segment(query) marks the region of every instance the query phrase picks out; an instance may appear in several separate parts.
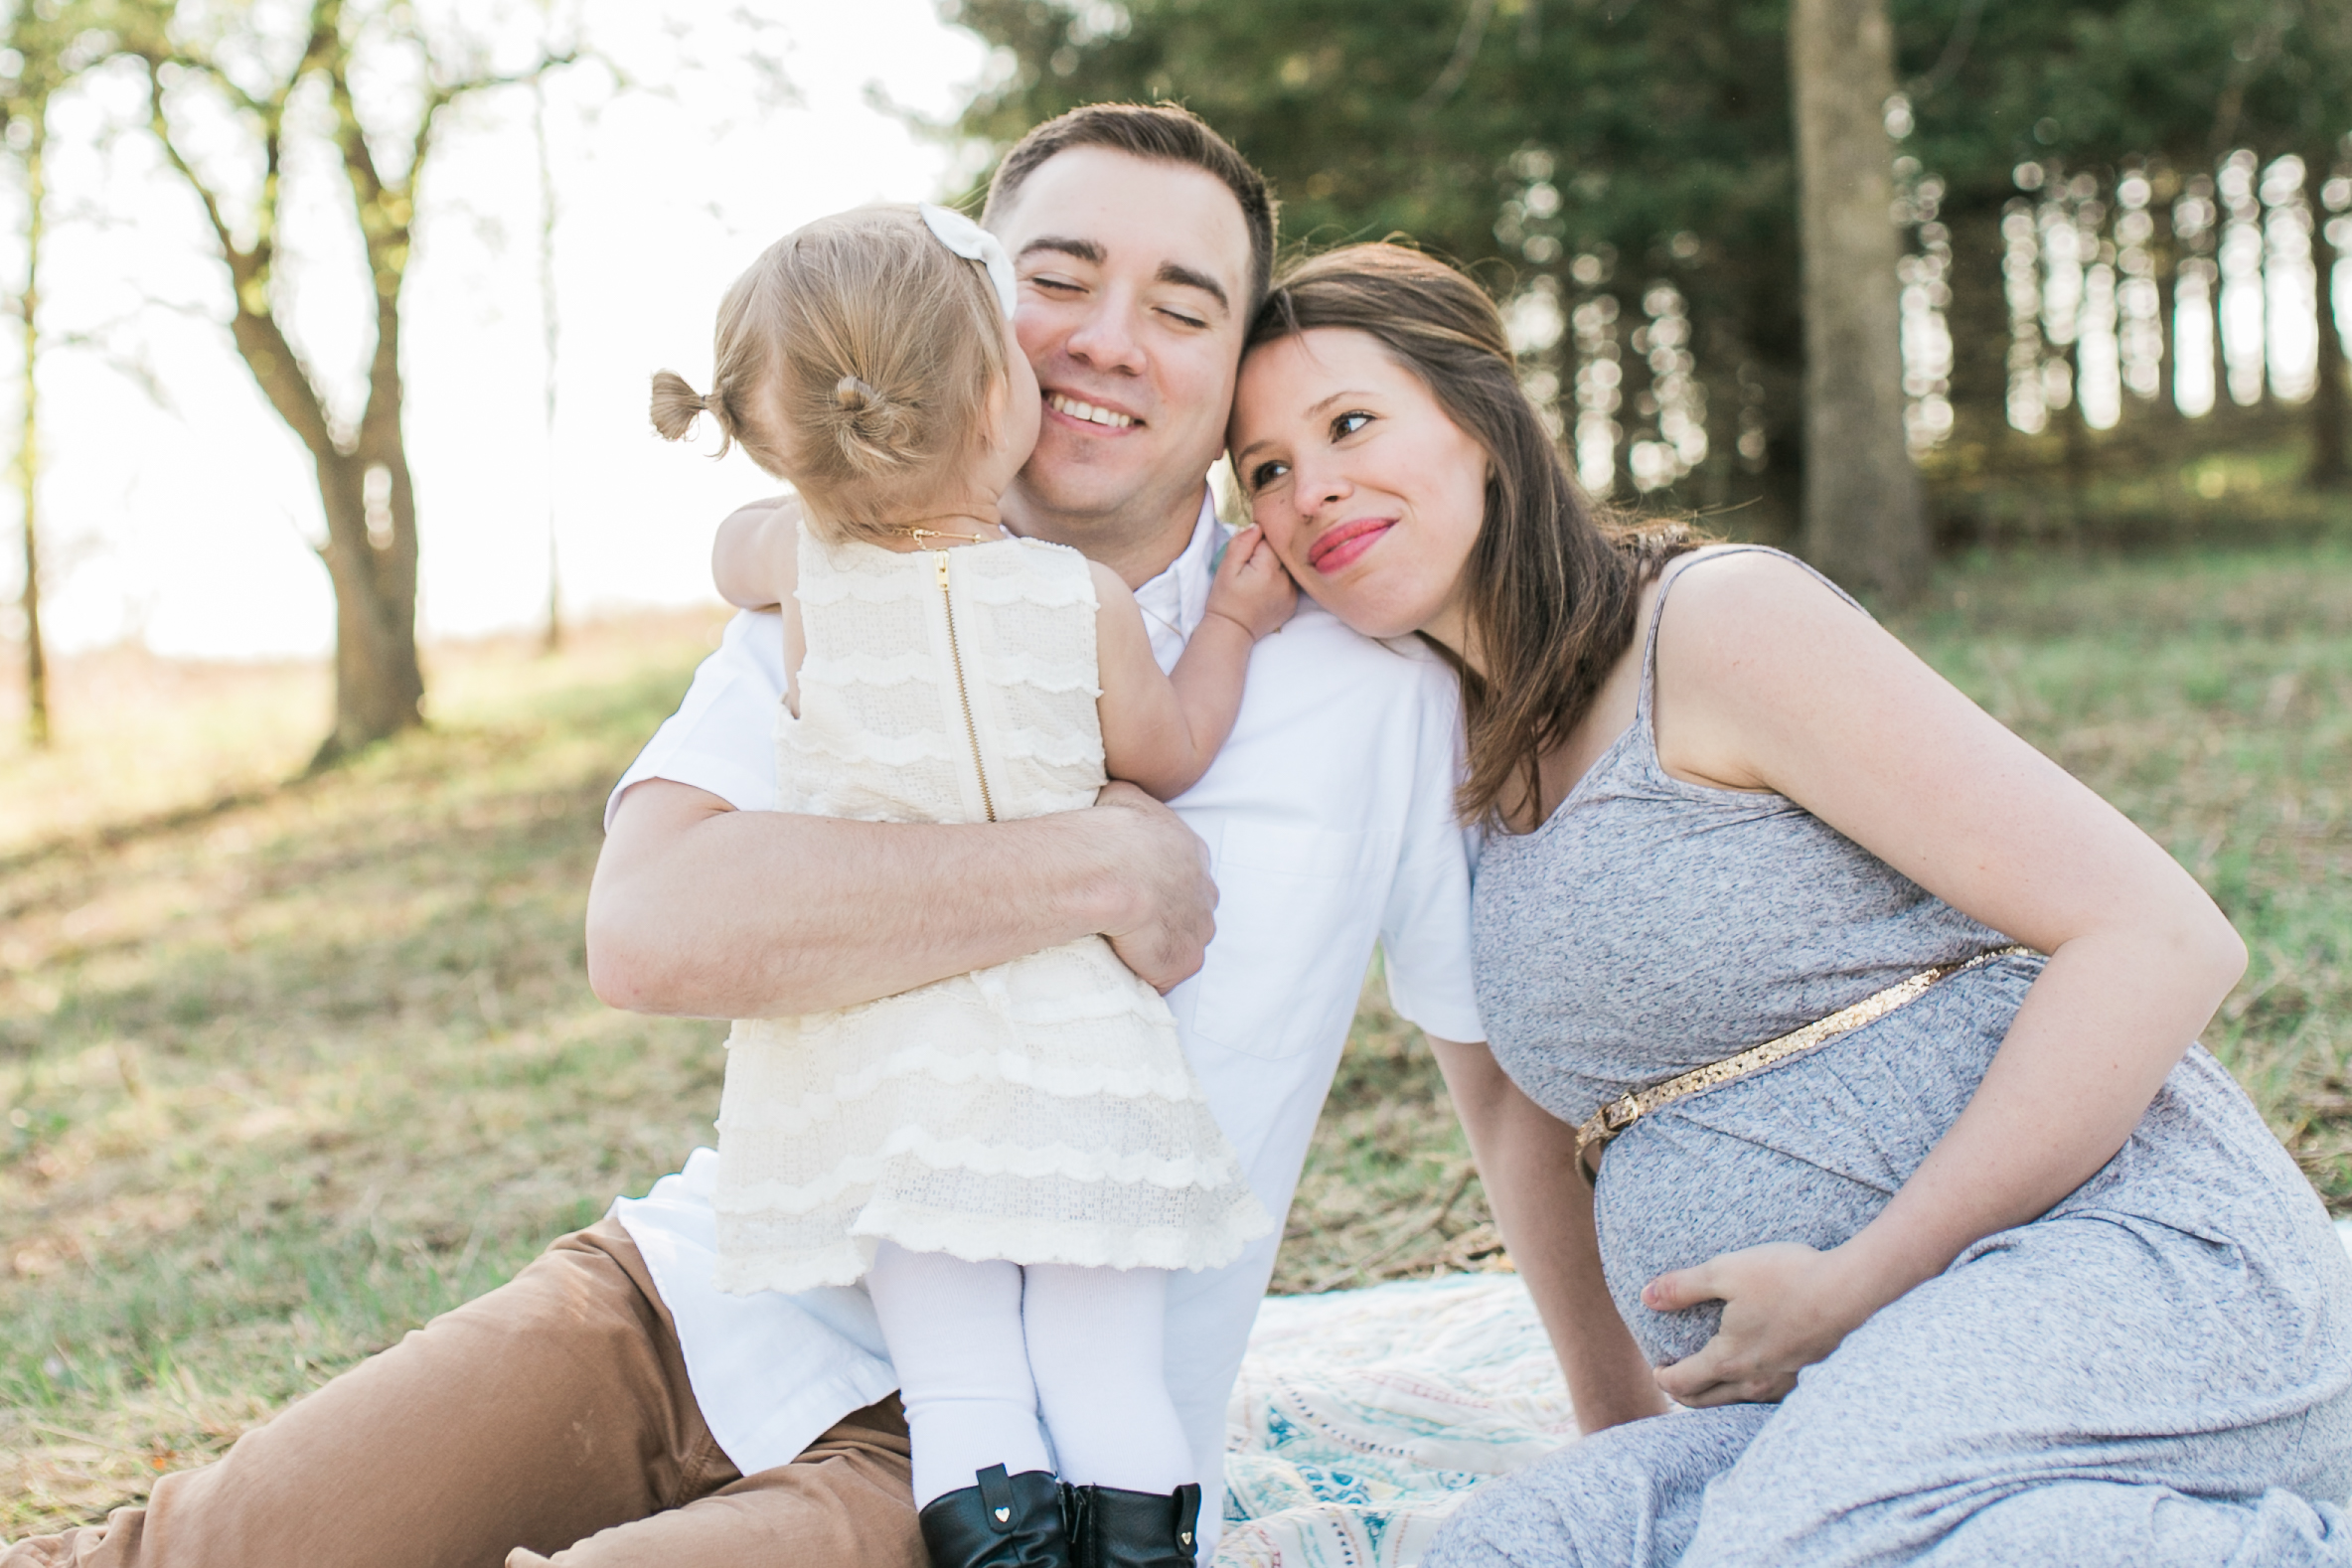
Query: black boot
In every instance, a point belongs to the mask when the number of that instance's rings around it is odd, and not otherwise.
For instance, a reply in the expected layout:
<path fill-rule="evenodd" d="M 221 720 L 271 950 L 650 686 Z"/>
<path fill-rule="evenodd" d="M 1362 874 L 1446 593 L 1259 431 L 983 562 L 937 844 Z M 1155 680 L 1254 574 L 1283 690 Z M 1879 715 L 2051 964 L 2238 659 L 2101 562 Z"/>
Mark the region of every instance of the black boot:
<path fill-rule="evenodd" d="M 1071 1546 L 1064 1523 L 1060 1486 L 1048 1472 L 1027 1472 L 1011 1477 L 1001 1464 L 975 1474 L 977 1485 L 939 1496 L 920 1510 L 920 1528 L 933 1568 L 1072 1568 Z"/>
<path fill-rule="evenodd" d="M 1194 1568 L 1197 1550 L 1197 1523 L 1203 1494 L 1199 1486 L 1187 1484 L 1169 1495 L 1091 1486 L 1065 1489 L 1064 1508 L 1077 1568 Z"/>

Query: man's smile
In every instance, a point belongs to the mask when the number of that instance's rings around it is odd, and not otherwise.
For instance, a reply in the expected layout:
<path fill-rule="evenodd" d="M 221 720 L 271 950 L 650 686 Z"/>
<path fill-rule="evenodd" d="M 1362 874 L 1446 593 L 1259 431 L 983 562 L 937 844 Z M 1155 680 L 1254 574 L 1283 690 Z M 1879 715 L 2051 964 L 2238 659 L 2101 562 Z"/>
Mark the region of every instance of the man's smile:
<path fill-rule="evenodd" d="M 1144 423 L 1137 415 L 1104 405 L 1086 401 L 1058 392 L 1048 392 L 1043 394 L 1044 402 L 1049 409 L 1069 419 L 1109 429 L 1126 429 Z"/>

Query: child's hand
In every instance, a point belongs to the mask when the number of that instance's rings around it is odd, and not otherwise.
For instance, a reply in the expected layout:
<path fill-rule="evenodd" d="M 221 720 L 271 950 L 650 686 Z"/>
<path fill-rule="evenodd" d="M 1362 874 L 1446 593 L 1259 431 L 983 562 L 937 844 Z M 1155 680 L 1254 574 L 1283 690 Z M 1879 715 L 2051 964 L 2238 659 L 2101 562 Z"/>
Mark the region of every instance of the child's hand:
<path fill-rule="evenodd" d="M 1206 606 L 1207 614 L 1224 616 L 1242 626 L 1254 640 L 1266 636 L 1286 623 L 1294 611 L 1298 589 L 1258 528 L 1250 527 L 1235 534 L 1218 568 Z"/>

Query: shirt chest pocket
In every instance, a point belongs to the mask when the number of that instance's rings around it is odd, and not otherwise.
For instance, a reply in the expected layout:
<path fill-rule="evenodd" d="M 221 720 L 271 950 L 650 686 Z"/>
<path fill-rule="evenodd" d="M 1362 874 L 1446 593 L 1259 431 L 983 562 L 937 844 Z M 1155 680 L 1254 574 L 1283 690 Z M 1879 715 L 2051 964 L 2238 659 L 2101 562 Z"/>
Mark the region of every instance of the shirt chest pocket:
<path fill-rule="evenodd" d="M 1345 1031 L 1377 934 L 1395 858 L 1393 834 L 1247 823 L 1226 825 L 1214 861 L 1219 892 L 1215 933 L 1197 982 L 1192 1021 L 1196 1033 L 1236 1052 L 1268 1058 L 1297 1054 Z"/>

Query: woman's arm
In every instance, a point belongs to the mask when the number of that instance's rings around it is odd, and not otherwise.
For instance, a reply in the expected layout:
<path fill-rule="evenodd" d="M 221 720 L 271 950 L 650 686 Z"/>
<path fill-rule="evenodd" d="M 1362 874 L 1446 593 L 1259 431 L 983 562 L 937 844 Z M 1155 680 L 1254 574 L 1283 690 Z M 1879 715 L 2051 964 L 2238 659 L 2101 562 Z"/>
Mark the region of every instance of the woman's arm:
<path fill-rule="evenodd" d="M 1727 1302 L 1721 1333 L 1699 1353 L 1658 1374 L 1661 1385 L 1685 1404 L 1776 1398 L 1874 1311 L 1940 1272 L 1972 1241 L 2039 1216 L 2106 1165 L 2132 1132 L 2157 1090 L 2244 971 L 2245 946 L 2192 877 L 2114 808 L 1975 706 L 1883 630 L 1787 560 L 1752 553 L 1705 564 L 1677 582 L 1660 627 L 1656 707 L 1660 759 L 1673 773 L 1723 788 L 1777 790 L 1957 908 L 2050 956 L 1969 1105 L 1877 1219 L 1827 1254 L 1788 1245 L 1753 1249 L 1659 1278 L 1644 1299 L 1662 1312 L 1714 1298 Z"/>
<path fill-rule="evenodd" d="M 1575 1130 L 1535 1105 L 1502 1071 L 1486 1045 L 1430 1038 L 1511 1261 L 1528 1287 L 1567 1380 L 1580 1428 L 1585 1433 L 1662 1412 L 1666 1408 L 1649 1368 L 1627 1330 L 1604 1284 L 1594 1224 L 1592 1188 L 1575 1173 Z"/>
<path fill-rule="evenodd" d="M 1098 668 L 1102 697 L 1099 705 L 1106 766 L 1110 776 L 1136 784 L 1163 801 L 1174 799 L 1198 780 L 1223 744 L 1238 713 L 1250 651 L 1256 640 L 1279 628 L 1295 609 L 1296 589 L 1282 565 L 1254 528 L 1235 535 L 1213 581 L 1205 614 L 1172 672 L 1161 672 L 1132 592 L 1110 567 L 1092 562 L 1098 601 Z"/>

